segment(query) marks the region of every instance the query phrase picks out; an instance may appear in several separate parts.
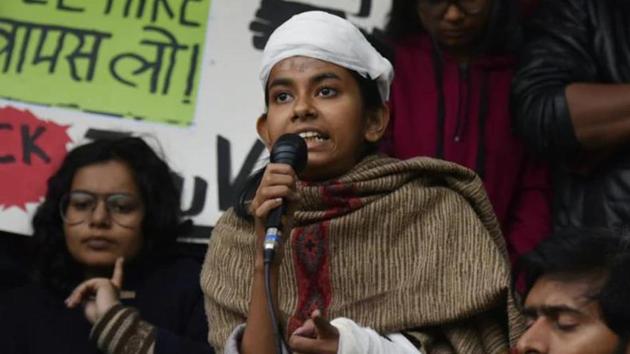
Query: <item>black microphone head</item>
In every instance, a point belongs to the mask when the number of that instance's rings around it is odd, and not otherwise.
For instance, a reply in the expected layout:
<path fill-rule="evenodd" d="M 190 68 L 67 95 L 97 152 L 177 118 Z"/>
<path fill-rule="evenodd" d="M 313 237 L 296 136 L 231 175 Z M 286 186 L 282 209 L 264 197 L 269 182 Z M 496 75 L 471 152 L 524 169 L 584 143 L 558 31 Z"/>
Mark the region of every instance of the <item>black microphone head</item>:
<path fill-rule="evenodd" d="M 281 136 L 273 145 L 270 155 L 270 161 L 273 163 L 282 163 L 291 165 L 295 172 L 299 173 L 306 167 L 307 161 L 307 147 L 304 139 L 297 134 L 288 133 Z"/>

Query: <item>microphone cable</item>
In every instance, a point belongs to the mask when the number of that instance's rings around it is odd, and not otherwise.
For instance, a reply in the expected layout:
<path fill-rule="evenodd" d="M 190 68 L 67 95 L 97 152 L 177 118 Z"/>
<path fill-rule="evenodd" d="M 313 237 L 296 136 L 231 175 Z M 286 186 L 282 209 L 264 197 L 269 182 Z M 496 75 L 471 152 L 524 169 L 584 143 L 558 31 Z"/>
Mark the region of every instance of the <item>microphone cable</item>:
<path fill-rule="evenodd" d="M 282 246 L 282 216 L 287 212 L 287 206 L 284 200 L 281 206 L 272 210 L 268 216 L 265 227 L 265 239 L 263 244 L 264 250 L 264 273 L 265 291 L 267 299 L 267 305 L 274 332 L 276 339 L 276 348 L 277 354 L 283 354 L 283 344 L 289 354 L 292 353 L 284 339 L 283 332 L 279 321 L 276 315 L 276 309 L 273 300 L 271 286 L 271 267 L 275 254 L 276 249 Z M 270 161 L 273 163 L 282 163 L 290 165 L 296 173 L 300 172 L 306 167 L 307 161 L 307 146 L 303 138 L 296 134 L 283 134 L 274 144 L 270 153 Z"/>
<path fill-rule="evenodd" d="M 269 312 L 276 340 L 276 354 L 283 354 L 283 346 L 286 348 L 288 353 L 293 354 L 292 353 L 284 339 L 283 332 L 281 325 L 278 320 L 276 314 L 276 309 L 272 300 L 271 279 L 271 259 L 265 257 L 264 266 L 264 277 L 265 289 L 267 301 L 268 312 Z"/>

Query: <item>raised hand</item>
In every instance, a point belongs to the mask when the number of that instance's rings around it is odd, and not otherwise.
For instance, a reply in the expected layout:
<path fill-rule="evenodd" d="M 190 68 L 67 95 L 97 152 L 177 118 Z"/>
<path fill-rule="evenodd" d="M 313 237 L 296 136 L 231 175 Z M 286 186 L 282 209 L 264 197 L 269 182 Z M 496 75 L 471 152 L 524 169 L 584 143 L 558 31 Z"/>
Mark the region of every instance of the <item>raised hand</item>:
<path fill-rule="evenodd" d="M 113 306 L 120 303 L 120 291 L 123 281 L 123 258 L 121 257 L 116 260 L 113 273 L 111 279 L 105 278 L 93 278 L 85 281 L 76 287 L 70 295 L 65 301 L 67 308 L 73 308 L 83 303 L 85 315 L 89 322 L 93 324 L 97 321 Z"/>
<path fill-rule="evenodd" d="M 289 339 L 289 345 L 293 352 L 307 354 L 336 354 L 338 350 L 339 340 L 339 331 L 329 321 L 322 317 L 319 310 L 314 310 L 309 318 L 302 326 L 295 330 Z"/>
<path fill-rule="evenodd" d="M 269 163 L 266 168 L 255 196 L 250 206 L 250 211 L 255 218 L 257 241 L 257 261 L 262 262 L 262 246 L 265 235 L 265 223 L 270 211 L 275 208 L 281 206 L 283 202 L 290 205 L 298 199 L 296 190 L 297 176 L 292 167 L 286 164 Z M 284 223 L 285 227 L 290 224 L 291 214 L 291 208 L 288 208 L 287 219 Z M 275 258 L 276 263 L 281 259 L 281 255 Z"/>

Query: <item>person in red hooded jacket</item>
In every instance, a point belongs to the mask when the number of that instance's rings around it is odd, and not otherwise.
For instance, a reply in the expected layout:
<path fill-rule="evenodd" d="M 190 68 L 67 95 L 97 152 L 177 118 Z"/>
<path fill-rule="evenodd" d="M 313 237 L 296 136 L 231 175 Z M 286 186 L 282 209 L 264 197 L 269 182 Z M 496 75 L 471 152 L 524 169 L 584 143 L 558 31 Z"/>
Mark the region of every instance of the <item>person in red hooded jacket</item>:
<path fill-rule="evenodd" d="M 430 156 L 455 162 L 474 170 L 482 179 L 502 228 L 512 260 L 531 249 L 550 232 L 550 183 L 546 166 L 534 160 L 527 154 L 523 144 L 512 132 L 509 98 L 514 65 L 513 49 L 518 46 L 520 33 L 516 0 L 394 0 L 387 29 L 387 33 L 394 50 L 394 65 L 396 73 L 392 86 L 391 106 L 393 122 L 382 150 L 400 159 L 418 156 Z"/>

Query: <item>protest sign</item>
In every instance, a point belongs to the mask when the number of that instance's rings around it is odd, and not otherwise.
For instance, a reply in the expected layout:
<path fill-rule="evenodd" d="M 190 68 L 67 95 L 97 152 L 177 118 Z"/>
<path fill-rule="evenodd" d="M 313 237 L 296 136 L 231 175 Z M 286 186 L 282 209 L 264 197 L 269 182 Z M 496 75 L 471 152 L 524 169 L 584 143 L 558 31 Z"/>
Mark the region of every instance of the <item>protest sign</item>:
<path fill-rule="evenodd" d="M 46 179 L 71 147 L 99 138 L 127 135 L 142 136 L 164 156 L 177 174 L 177 180 L 182 188 L 183 214 L 198 226 L 194 239 L 206 241 L 211 227 L 224 210 L 230 207 L 236 191 L 255 168 L 265 162 L 265 148 L 256 136 L 255 120 L 265 109 L 262 88 L 258 76 L 261 51 L 274 28 L 294 14 L 304 11 L 322 9 L 348 18 L 369 34 L 382 29 L 391 1 L 353 0 L 317 1 L 251 0 L 1 0 L 0 5 L 0 186 L 0 230 L 24 234 L 30 234 L 30 219 L 44 195 Z"/>

